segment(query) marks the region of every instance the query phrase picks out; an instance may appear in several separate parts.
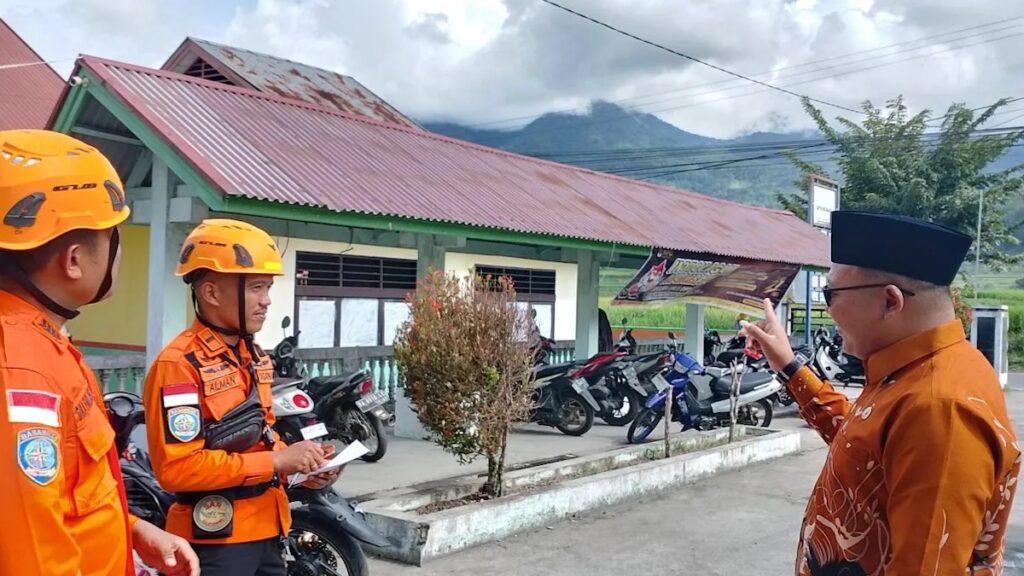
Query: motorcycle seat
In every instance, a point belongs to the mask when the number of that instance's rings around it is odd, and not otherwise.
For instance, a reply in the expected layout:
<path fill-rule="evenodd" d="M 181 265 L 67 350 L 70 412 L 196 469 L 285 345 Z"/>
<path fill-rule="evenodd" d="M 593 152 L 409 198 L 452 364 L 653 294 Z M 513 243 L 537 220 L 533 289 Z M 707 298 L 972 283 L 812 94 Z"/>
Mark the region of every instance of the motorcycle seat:
<path fill-rule="evenodd" d="M 275 378 L 271 385 L 271 390 L 278 390 L 285 387 L 294 386 L 302 382 L 302 379 L 284 378 Z"/>
<path fill-rule="evenodd" d="M 307 386 L 307 390 L 314 399 L 314 400 L 330 391 L 347 386 L 352 386 L 365 380 L 368 374 L 367 370 L 359 370 L 357 372 L 345 375 L 334 375 L 311 378 Z"/>
<path fill-rule="evenodd" d="M 572 368 L 576 367 L 574 363 L 571 362 L 565 363 L 542 366 L 536 368 L 533 375 L 537 378 L 542 378 L 563 373 L 568 373 Z"/>
<path fill-rule="evenodd" d="M 772 381 L 774 377 L 771 372 L 763 371 L 757 372 L 749 372 L 742 374 L 740 382 L 740 394 L 744 394 L 753 390 L 757 387 Z M 732 384 L 732 374 L 727 372 L 721 376 L 713 379 L 710 385 L 713 393 L 715 397 L 729 397 Z"/>

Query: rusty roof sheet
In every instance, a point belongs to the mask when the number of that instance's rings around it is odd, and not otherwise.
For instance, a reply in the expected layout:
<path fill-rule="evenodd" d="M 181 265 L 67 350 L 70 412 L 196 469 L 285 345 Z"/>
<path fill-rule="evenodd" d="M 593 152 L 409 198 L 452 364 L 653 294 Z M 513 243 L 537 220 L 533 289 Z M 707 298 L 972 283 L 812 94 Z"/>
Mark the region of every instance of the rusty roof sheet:
<path fill-rule="evenodd" d="M 324 208 L 332 211 L 392 216 L 630 245 L 672 248 L 712 255 L 821 266 L 829 266 L 828 238 L 789 212 L 735 203 L 689 192 L 508 153 L 422 131 L 382 123 L 293 100 L 172 73 L 86 57 L 79 64 L 99 76 L 107 87 L 175 148 L 221 192 L 228 195 Z"/>
<path fill-rule="evenodd" d="M 19 128 L 45 128 L 64 88 L 64 82 L 56 72 L 0 18 L 0 130 Z"/>
<path fill-rule="evenodd" d="M 187 38 L 162 68 L 166 70 L 182 73 L 194 63 L 196 58 L 201 58 L 223 74 L 236 85 L 253 88 L 260 91 L 364 116 L 383 122 L 388 122 L 418 129 L 417 124 L 351 77 L 273 56 L 193 38 Z"/>

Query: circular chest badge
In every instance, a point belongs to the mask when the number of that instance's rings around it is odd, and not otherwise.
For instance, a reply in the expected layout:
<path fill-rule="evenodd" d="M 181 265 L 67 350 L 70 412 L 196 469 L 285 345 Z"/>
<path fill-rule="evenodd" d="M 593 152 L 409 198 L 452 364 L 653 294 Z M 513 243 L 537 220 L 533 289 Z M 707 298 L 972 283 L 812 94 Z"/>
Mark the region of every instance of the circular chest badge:
<path fill-rule="evenodd" d="M 230 524 L 233 516 L 233 508 L 231 502 L 222 496 L 212 495 L 203 498 L 196 503 L 193 510 L 193 520 L 196 526 L 205 532 L 217 532 L 222 530 Z"/>

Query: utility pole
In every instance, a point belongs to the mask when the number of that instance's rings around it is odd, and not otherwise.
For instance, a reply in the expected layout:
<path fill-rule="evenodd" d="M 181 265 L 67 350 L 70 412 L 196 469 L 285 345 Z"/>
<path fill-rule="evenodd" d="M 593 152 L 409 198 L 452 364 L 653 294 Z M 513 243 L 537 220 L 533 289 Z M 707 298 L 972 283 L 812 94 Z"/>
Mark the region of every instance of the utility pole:
<path fill-rule="evenodd" d="M 974 275 L 974 303 L 976 306 L 979 302 L 980 274 L 981 242 L 983 215 L 983 205 L 984 189 L 979 187 L 978 217 L 977 220 L 977 230 L 975 243 L 976 249 L 976 257 Z"/>

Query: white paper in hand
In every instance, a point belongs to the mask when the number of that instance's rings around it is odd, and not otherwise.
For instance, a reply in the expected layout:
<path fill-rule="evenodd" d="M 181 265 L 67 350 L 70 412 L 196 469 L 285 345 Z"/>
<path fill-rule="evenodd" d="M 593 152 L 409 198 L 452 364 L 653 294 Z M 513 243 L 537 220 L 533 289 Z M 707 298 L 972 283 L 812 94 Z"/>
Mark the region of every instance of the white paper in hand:
<path fill-rule="evenodd" d="M 304 482 L 314 475 L 321 474 L 335 470 L 356 459 L 370 451 L 359 441 L 354 441 L 352 443 L 326 463 L 319 469 L 309 474 L 296 473 L 291 476 L 289 480 L 289 487 L 293 487 Z"/>

